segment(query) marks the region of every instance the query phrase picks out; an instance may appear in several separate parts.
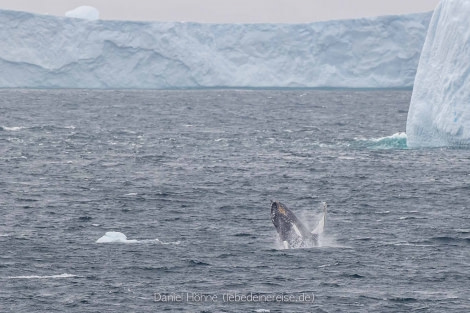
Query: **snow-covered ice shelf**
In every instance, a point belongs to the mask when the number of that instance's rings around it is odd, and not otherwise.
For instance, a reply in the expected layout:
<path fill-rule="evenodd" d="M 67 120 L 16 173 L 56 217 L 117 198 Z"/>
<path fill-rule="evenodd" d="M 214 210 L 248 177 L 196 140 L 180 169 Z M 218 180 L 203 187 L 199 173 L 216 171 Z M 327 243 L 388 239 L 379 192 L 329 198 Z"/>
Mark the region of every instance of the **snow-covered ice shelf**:
<path fill-rule="evenodd" d="M 59 88 L 151 88 L 264 87 L 333 87 L 368 88 L 412 87 L 420 54 L 431 15 L 430 13 L 299 24 L 213 24 L 114 21 L 93 20 L 39 15 L 21 12 L 0 10 L 0 87 Z"/>

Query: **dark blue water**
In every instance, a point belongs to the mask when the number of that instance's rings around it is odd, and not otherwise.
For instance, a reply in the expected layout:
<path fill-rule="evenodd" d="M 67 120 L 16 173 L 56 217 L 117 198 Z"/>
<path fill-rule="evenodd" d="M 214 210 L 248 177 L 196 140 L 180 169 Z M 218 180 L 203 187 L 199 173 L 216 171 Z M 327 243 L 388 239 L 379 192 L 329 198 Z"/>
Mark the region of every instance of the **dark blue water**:
<path fill-rule="evenodd" d="M 470 251 L 470 151 L 449 149 L 408 150 L 403 135 L 395 134 L 404 130 L 411 91 L 239 91 L 235 90 L 173 91 L 3 90 L 0 94 L 0 312 L 368 312 L 465 312 L 469 311 Z M 270 217 L 270 199 L 283 201 L 310 227 L 314 226 L 323 200 L 329 203 L 328 223 L 319 248 L 281 250 Z M 128 243 L 95 243 L 109 231 L 126 234 Z"/>

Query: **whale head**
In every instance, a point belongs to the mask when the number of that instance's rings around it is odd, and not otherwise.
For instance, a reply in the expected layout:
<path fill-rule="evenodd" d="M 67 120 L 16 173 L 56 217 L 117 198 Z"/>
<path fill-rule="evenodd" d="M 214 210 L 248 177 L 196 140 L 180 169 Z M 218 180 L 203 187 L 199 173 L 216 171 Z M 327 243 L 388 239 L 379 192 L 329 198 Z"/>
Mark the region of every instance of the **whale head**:
<path fill-rule="evenodd" d="M 306 241 L 310 241 L 312 236 L 305 226 L 304 226 L 291 210 L 288 209 L 286 205 L 278 201 L 271 201 L 271 219 L 279 235 L 280 239 L 283 243 L 285 247 L 300 247 L 304 245 Z"/>

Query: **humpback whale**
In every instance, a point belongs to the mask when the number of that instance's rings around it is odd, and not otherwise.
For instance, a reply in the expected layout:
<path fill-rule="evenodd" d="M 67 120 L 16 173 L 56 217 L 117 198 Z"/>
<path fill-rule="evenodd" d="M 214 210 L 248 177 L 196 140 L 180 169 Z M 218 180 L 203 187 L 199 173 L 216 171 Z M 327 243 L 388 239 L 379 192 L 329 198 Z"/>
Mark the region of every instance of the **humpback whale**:
<path fill-rule="evenodd" d="M 271 201 L 271 219 L 278 233 L 280 239 L 286 249 L 291 248 L 296 248 L 317 246 L 318 242 L 319 236 L 323 231 L 326 219 L 327 204 L 323 201 L 323 215 L 317 226 L 313 231 L 309 231 L 304 225 L 286 205 L 278 201 Z"/>

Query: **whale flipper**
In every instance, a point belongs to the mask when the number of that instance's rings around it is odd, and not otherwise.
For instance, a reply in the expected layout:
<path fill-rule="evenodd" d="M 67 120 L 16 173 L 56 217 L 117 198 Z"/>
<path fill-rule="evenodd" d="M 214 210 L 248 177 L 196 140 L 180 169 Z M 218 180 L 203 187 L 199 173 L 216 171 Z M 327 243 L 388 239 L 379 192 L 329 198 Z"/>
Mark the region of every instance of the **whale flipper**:
<path fill-rule="evenodd" d="M 314 234 L 319 235 L 323 233 L 326 220 L 327 208 L 327 203 L 325 202 L 323 202 L 323 214 L 319 222 L 315 228 L 311 233 Z"/>

